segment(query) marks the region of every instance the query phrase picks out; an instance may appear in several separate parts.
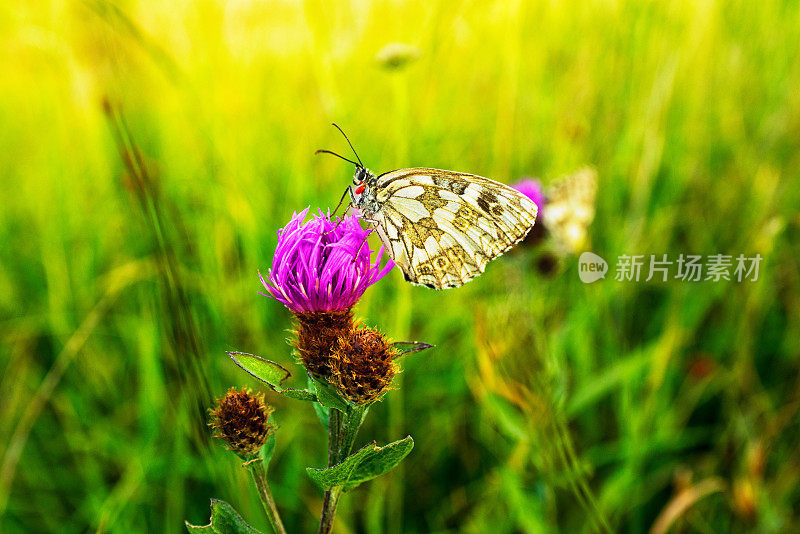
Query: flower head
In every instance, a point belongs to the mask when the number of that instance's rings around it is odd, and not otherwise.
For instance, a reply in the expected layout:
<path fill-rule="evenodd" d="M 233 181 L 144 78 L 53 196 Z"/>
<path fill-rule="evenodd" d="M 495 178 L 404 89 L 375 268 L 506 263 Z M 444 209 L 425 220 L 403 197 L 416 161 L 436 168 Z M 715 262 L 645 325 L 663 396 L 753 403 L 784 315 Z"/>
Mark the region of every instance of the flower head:
<path fill-rule="evenodd" d="M 263 394 L 254 394 L 247 388 L 240 389 L 230 388 L 224 397 L 217 400 L 217 407 L 211 411 L 212 418 L 211 425 L 214 430 L 214 436 L 222 439 L 228 444 L 228 449 L 233 451 L 243 459 L 251 459 L 257 456 L 267 439 L 275 430 L 274 426 L 269 423 L 269 417 L 273 409 L 265 404 Z"/>
<path fill-rule="evenodd" d="M 546 198 L 543 186 L 538 180 L 529 178 L 523 178 L 521 181 L 513 185 L 513 187 L 531 199 L 536 205 L 538 209 L 537 219 L 541 220 L 543 217 Z"/>
<path fill-rule="evenodd" d="M 308 371 L 315 376 L 328 378 L 331 374 L 331 353 L 340 338 L 349 336 L 356 327 L 351 309 L 328 312 L 302 313 L 296 314 L 297 338 L 295 344 L 300 359 Z"/>
<path fill-rule="evenodd" d="M 290 222 L 278 232 L 278 242 L 271 267 L 266 278 L 258 273 L 267 292 L 262 294 L 280 301 L 295 313 L 310 313 L 339 311 L 351 308 L 369 287 L 388 273 L 395 264 L 390 258 L 382 269 L 380 263 L 383 253 L 382 246 L 374 262 L 370 260 L 371 252 L 366 240 L 371 230 L 363 230 L 355 216 L 332 220 L 321 212 L 307 222 L 303 222 L 309 208 L 298 214 L 294 213 Z"/>
<path fill-rule="evenodd" d="M 376 400 L 387 390 L 399 369 L 394 360 L 399 353 L 377 329 L 363 327 L 352 331 L 349 335 L 340 337 L 334 346 L 330 358 L 330 381 L 340 393 L 354 403 L 362 404 Z"/>

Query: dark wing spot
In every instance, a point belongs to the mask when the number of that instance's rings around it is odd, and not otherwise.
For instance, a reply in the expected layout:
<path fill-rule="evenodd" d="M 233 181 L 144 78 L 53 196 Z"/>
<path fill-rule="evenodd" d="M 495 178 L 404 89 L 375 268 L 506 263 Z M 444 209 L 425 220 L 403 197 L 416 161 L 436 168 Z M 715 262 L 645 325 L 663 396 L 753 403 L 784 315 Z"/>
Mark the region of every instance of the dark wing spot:
<path fill-rule="evenodd" d="M 480 193 L 480 198 L 482 198 L 487 202 L 491 204 L 497 203 L 498 200 L 496 195 L 486 190 L 485 190 Z"/>
<path fill-rule="evenodd" d="M 434 184 L 442 188 L 447 189 L 458 195 L 463 195 L 469 184 L 466 179 L 454 176 L 443 176 L 434 174 L 433 177 Z"/>
<path fill-rule="evenodd" d="M 498 200 L 497 196 L 489 191 L 485 190 L 480 193 L 480 194 L 477 200 L 477 204 L 484 212 L 488 214 L 501 215 L 503 211 L 502 207 L 498 205 Z"/>
<path fill-rule="evenodd" d="M 465 191 L 469 184 L 464 180 L 457 179 L 459 180 L 451 180 L 450 190 L 459 195 L 464 195 Z"/>

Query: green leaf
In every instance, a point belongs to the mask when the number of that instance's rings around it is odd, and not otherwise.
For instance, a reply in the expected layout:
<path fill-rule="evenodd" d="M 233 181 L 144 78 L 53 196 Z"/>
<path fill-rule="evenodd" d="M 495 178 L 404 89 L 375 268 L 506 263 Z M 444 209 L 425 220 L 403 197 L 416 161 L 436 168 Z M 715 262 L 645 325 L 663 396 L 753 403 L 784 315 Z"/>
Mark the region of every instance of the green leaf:
<path fill-rule="evenodd" d="M 221 500 L 211 499 L 211 520 L 209 524 L 204 526 L 195 526 L 185 522 L 187 529 L 190 533 L 217 534 L 261 534 L 259 531 L 249 526 L 231 505 Z"/>
<path fill-rule="evenodd" d="M 316 414 L 319 420 L 323 427 L 327 430 L 329 429 L 329 408 L 322 405 L 318 402 L 314 402 L 313 405 Z M 307 373 L 308 383 L 308 389 L 315 392 L 315 387 L 313 379 L 311 375 Z"/>
<path fill-rule="evenodd" d="M 306 470 L 310 478 L 319 485 L 322 489 L 327 490 L 337 486 L 342 486 L 346 484 L 355 470 L 362 461 L 370 455 L 379 449 L 374 441 L 344 460 L 340 463 L 328 468 L 317 469 L 308 467 Z"/>
<path fill-rule="evenodd" d="M 252 354 L 240 352 L 232 352 L 227 352 L 235 364 L 252 376 L 268 385 L 272 390 L 284 396 L 298 400 L 317 401 L 316 397 L 313 393 L 306 390 L 287 388 L 283 388 L 281 385 L 291 374 L 288 370 L 279 364 Z"/>
<path fill-rule="evenodd" d="M 435 346 L 427 343 L 410 341 L 399 341 L 392 343 L 393 347 L 400 351 L 394 358 L 396 359 L 407 354 L 418 352 L 429 349 Z"/>
<path fill-rule="evenodd" d="M 307 474 L 323 489 L 328 490 L 336 486 L 343 486 L 346 492 L 364 482 L 386 473 L 393 469 L 413 449 L 414 443 L 410 435 L 400 440 L 379 448 L 373 441 L 337 465 L 324 469 L 307 468 Z"/>
<path fill-rule="evenodd" d="M 321 379 L 311 376 L 312 380 L 318 402 L 327 408 L 336 409 L 343 413 L 347 413 L 350 409 L 350 405 L 336 390 L 333 386 L 323 379 Z"/>
<path fill-rule="evenodd" d="M 316 397 L 313 393 L 306 390 L 297 389 L 289 388 L 285 388 L 280 390 L 275 390 L 280 394 L 286 397 L 291 398 L 296 400 L 313 401 L 317 401 Z"/>
<path fill-rule="evenodd" d="M 324 428 L 329 429 L 329 408 L 322 406 L 319 402 L 315 402 L 313 405 L 317 416 Z"/>
<path fill-rule="evenodd" d="M 410 452 L 413 448 L 414 442 L 410 435 L 403 439 L 378 448 L 360 462 L 358 466 L 352 473 L 344 487 L 344 491 L 348 491 L 356 487 L 361 483 L 372 479 L 390 471 L 402 461 Z"/>
<path fill-rule="evenodd" d="M 292 374 L 289 371 L 279 364 L 252 354 L 237 352 L 226 352 L 238 366 L 254 377 L 274 388 L 278 386 Z"/>
<path fill-rule="evenodd" d="M 261 449 L 261 457 L 266 467 L 269 463 L 275 450 L 276 433 L 272 432 L 267 438 L 264 444 Z"/>

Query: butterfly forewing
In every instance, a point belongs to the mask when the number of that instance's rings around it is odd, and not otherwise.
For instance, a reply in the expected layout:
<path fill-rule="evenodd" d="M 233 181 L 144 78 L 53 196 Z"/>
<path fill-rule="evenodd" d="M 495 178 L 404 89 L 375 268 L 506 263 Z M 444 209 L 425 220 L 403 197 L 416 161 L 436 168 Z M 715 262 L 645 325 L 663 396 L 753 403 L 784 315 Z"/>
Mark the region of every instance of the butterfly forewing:
<path fill-rule="evenodd" d="M 503 184 L 475 175 L 443 170 L 423 168 L 412 168 L 389 172 L 378 177 L 374 194 L 379 208 L 373 216 L 380 238 L 409 281 L 438 289 L 458 287 L 483 272 L 488 262 L 506 251 L 523 238 L 533 226 L 537 211 L 536 205 L 521 193 Z"/>

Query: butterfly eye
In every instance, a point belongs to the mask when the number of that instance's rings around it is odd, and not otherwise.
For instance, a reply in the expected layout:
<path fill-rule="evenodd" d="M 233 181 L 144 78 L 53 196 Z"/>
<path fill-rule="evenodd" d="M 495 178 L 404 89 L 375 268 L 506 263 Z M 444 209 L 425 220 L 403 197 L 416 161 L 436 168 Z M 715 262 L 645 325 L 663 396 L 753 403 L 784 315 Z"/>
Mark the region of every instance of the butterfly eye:
<path fill-rule="evenodd" d="M 355 193 L 357 194 L 362 194 L 365 188 L 365 184 L 363 183 L 356 188 Z"/>

